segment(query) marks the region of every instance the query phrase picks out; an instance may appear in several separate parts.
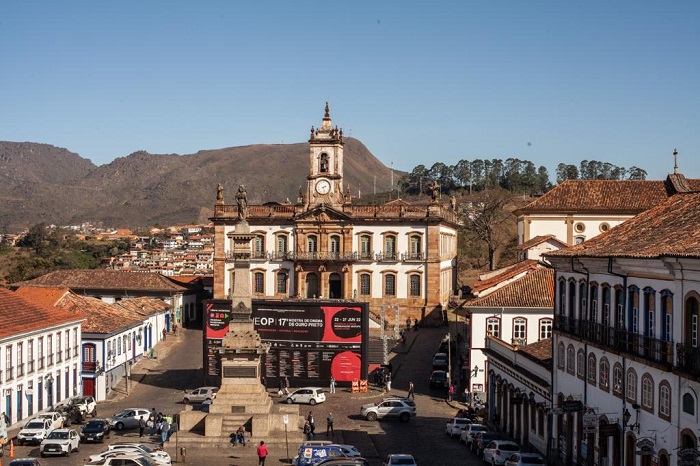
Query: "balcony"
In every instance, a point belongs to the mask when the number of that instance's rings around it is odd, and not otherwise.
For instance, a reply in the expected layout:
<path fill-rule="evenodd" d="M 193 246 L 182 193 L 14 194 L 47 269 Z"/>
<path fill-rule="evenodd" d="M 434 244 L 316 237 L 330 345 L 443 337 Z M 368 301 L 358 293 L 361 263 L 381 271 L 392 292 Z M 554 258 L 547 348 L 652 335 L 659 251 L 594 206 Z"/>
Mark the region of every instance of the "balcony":
<path fill-rule="evenodd" d="M 95 372 L 97 367 L 97 362 L 92 361 L 94 362 L 83 362 L 82 365 L 82 371 L 85 372 Z"/>
<path fill-rule="evenodd" d="M 678 343 L 676 346 L 676 369 L 685 373 L 700 376 L 700 348 Z"/>
<path fill-rule="evenodd" d="M 610 326 L 560 315 L 555 315 L 555 329 L 563 333 L 572 335 L 602 347 L 616 351 L 640 357 L 665 366 L 670 369 L 673 364 L 673 348 L 672 343 L 639 334 L 622 329 L 616 329 Z"/>

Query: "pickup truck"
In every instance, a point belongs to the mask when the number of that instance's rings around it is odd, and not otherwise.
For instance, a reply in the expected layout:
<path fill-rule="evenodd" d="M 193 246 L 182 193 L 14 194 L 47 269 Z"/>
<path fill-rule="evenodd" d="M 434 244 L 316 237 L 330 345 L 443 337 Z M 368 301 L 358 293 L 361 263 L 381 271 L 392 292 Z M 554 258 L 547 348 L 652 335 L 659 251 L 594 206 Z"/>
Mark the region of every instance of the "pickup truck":
<path fill-rule="evenodd" d="M 97 406 L 96 402 L 92 396 L 76 396 L 68 399 L 67 403 L 73 405 L 77 406 L 80 410 L 84 420 L 89 415 L 95 418 L 97 414 Z"/>

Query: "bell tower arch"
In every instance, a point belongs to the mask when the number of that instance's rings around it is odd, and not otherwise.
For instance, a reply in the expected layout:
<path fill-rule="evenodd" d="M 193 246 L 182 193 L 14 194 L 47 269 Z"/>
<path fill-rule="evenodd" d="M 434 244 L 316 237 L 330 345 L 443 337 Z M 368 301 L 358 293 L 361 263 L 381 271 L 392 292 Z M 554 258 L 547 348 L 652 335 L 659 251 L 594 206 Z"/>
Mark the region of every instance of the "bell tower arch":
<path fill-rule="evenodd" d="M 341 206 L 344 200 L 343 189 L 343 150 L 344 142 L 343 131 L 332 124 L 328 102 L 326 102 L 324 117 L 321 126 L 315 129 L 312 125 L 309 143 L 309 173 L 307 177 L 307 206 L 323 204 Z"/>

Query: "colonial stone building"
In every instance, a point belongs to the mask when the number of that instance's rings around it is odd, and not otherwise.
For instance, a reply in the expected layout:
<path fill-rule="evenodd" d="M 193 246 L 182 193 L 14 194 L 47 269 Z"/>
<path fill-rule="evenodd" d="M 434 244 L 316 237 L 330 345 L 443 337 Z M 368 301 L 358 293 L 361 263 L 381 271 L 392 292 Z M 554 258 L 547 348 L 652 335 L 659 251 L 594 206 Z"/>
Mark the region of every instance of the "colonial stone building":
<path fill-rule="evenodd" d="M 433 194 L 431 203 L 416 205 L 397 200 L 381 205 L 356 205 L 343 184 L 344 140 L 342 129 L 334 128 L 327 104 L 320 128 L 312 128 L 309 140 L 309 170 L 304 189 L 300 189 L 296 203 L 248 205 L 244 186 L 235 195 L 237 204 L 226 204 L 222 187 L 218 189 L 214 215 L 211 219 L 215 225 L 214 299 L 226 299 L 231 292 L 233 280 L 233 233 L 239 216 L 247 220 L 252 235 L 251 286 L 254 298 L 352 299 L 370 304 L 370 309 L 378 313 L 382 306 L 399 306 L 401 319 L 408 317 L 420 318 L 446 305 L 455 288 L 458 218 L 453 209 L 439 202 L 437 189 Z M 397 315 L 392 311 L 388 318 Z"/>

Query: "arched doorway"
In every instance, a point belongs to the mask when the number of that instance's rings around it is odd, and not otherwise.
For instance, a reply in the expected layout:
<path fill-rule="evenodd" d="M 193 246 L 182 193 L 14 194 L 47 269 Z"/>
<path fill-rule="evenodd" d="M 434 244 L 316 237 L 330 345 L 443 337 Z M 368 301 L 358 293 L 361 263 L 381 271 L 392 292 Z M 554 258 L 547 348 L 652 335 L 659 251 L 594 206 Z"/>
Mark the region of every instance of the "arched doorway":
<path fill-rule="evenodd" d="M 331 273 L 329 277 L 329 299 L 342 299 L 342 281 L 340 275 L 337 273 Z"/>
<path fill-rule="evenodd" d="M 318 276 L 314 273 L 309 273 L 306 277 L 305 283 L 306 287 L 306 298 L 318 298 Z"/>
<path fill-rule="evenodd" d="M 625 466 L 636 466 L 636 445 L 637 441 L 634 435 L 629 432 L 626 437 L 625 454 Z"/>

